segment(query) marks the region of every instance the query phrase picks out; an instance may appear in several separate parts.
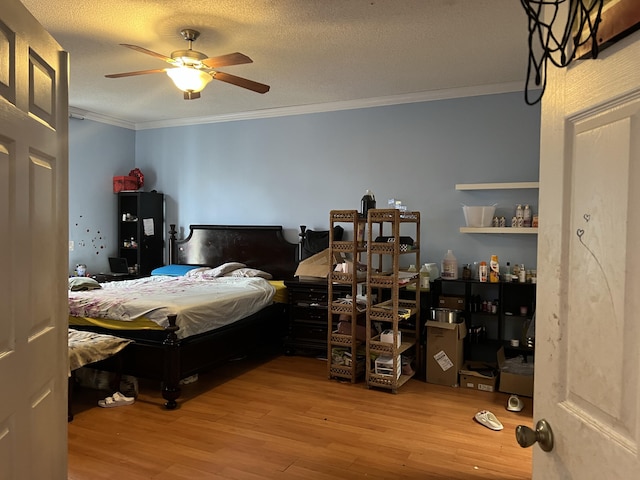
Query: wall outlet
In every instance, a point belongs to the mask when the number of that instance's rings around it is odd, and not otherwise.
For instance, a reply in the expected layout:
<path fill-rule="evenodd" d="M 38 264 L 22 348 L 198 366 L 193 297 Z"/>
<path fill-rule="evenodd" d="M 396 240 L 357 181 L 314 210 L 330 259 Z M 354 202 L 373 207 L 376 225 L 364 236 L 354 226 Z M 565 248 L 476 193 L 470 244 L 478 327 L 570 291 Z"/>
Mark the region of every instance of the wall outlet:
<path fill-rule="evenodd" d="M 69 251 L 73 251 L 74 249 L 74 241 L 69 241 Z"/>

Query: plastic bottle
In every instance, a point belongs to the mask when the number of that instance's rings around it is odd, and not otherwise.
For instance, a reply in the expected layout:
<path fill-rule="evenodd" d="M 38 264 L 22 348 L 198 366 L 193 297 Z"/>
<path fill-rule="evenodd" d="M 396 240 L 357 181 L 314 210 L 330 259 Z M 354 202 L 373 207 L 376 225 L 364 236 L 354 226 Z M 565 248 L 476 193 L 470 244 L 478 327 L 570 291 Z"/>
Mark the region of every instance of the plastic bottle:
<path fill-rule="evenodd" d="M 520 265 L 516 263 L 513 268 L 513 273 L 511 277 L 511 281 L 516 282 L 520 281 L 519 280 L 520 269 Z"/>
<path fill-rule="evenodd" d="M 430 289 L 430 274 L 428 265 L 426 263 L 421 267 L 420 272 L 420 286 L 421 290 L 425 291 L 429 291 Z"/>
<path fill-rule="evenodd" d="M 523 215 L 523 227 L 531 227 L 532 225 L 532 214 L 530 206 L 528 204 L 524 206 Z"/>
<path fill-rule="evenodd" d="M 480 282 L 487 282 L 488 274 L 487 265 L 485 261 L 481 261 L 479 267 L 479 278 Z"/>
<path fill-rule="evenodd" d="M 409 272 L 417 272 L 417 270 L 415 264 L 411 264 L 407 270 Z"/>
<path fill-rule="evenodd" d="M 498 256 L 493 254 L 490 261 L 489 276 L 489 283 L 498 283 L 500 279 L 499 267 Z"/>
<path fill-rule="evenodd" d="M 519 278 L 519 282 L 521 283 L 525 283 L 526 281 L 526 272 L 524 264 L 522 264 L 520 265 Z"/>
<path fill-rule="evenodd" d="M 516 208 L 516 213 L 515 215 L 517 223 L 516 227 L 523 227 L 524 219 L 524 213 L 523 208 L 521 204 L 518 204 Z"/>
<path fill-rule="evenodd" d="M 367 189 L 364 195 L 361 200 L 361 215 L 365 218 L 367 218 L 369 209 L 376 209 L 376 202 L 374 194 L 369 190 Z"/>
<path fill-rule="evenodd" d="M 445 279 L 452 280 L 458 279 L 458 267 L 457 260 L 452 251 L 449 249 L 443 259 L 442 264 L 441 278 Z"/>
<path fill-rule="evenodd" d="M 507 282 L 511 281 L 511 267 L 510 262 L 506 262 L 506 267 L 503 276 L 503 280 Z"/>

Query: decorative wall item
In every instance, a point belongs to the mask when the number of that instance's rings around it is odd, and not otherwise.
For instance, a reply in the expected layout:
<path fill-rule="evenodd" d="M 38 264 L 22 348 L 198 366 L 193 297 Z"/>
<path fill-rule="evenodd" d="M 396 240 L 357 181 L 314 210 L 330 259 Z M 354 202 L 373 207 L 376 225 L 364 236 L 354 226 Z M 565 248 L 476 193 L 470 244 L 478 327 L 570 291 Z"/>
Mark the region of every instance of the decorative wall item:
<path fill-rule="evenodd" d="M 605 0 L 601 16 L 601 21 L 598 28 L 597 43 L 597 50 L 601 51 L 637 30 L 640 28 L 640 3 L 636 0 Z M 592 50 L 592 39 L 589 39 L 583 46 L 578 48 L 576 54 L 576 59 L 589 58 Z"/>
<path fill-rule="evenodd" d="M 598 48 L 598 42 L 591 42 L 591 38 L 596 38 L 601 18 L 601 13 L 605 0 L 520 0 L 528 16 L 529 46 L 529 56 L 525 94 L 526 104 L 533 105 L 540 101 L 545 91 L 547 78 L 546 74 L 547 62 L 551 61 L 555 66 L 560 68 L 568 66 L 575 58 L 577 49 L 590 42 L 593 58 L 597 58 Z M 536 90 L 540 88 L 539 94 L 532 98 L 530 90 Z M 543 17 L 548 14 L 549 18 L 547 22 Z"/>

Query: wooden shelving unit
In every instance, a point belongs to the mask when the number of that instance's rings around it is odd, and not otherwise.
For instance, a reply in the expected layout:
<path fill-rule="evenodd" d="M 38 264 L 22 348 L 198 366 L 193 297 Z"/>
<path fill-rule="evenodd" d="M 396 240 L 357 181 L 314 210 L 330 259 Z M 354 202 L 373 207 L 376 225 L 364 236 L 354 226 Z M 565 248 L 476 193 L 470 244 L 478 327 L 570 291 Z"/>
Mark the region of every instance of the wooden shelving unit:
<path fill-rule="evenodd" d="M 331 258 L 343 257 L 352 263 L 353 270 L 349 273 L 332 271 L 328 278 L 328 316 L 327 361 L 328 375 L 330 379 L 336 378 L 349 380 L 353 383 L 365 374 L 365 362 L 364 341 L 357 338 L 358 321 L 359 317 L 364 320 L 365 314 L 358 306 L 357 300 L 358 292 L 358 284 L 365 281 L 363 272 L 359 275 L 356 267 L 362 260 L 366 251 L 364 243 L 364 230 L 366 226 L 366 222 L 356 210 L 331 210 L 330 215 L 330 235 L 329 246 Z M 333 238 L 334 228 L 337 224 L 352 232 L 352 239 L 337 241 Z M 348 323 L 348 331 L 338 330 L 339 324 L 346 325 Z"/>
<path fill-rule="evenodd" d="M 420 357 L 420 311 L 419 274 L 401 271 L 399 267 L 400 256 L 410 255 L 412 259 L 411 264 L 420 265 L 420 212 L 404 212 L 394 209 L 373 209 L 368 212 L 367 233 L 367 302 L 366 325 L 367 338 L 366 347 L 366 372 L 367 386 L 389 389 L 394 393 L 416 373 L 413 369 L 408 373 L 403 370 L 403 357 L 411 357 L 417 362 Z M 409 236 L 414 240 L 412 246 L 401 245 L 402 236 Z M 372 336 L 370 332 L 377 331 L 376 324 L 380 326 L 381 331 L 386 332 L 384 342 L 381 333 Z M 400 298 L 400 290 L 406 290 L 405 298 Z M 411 292 L 406 287 L 411 285 L 415 287 Z M 407 235 L 407 230 L 411 230 L 411 235 Z M 386 241 L 374 241 L 382 238 Z"/>

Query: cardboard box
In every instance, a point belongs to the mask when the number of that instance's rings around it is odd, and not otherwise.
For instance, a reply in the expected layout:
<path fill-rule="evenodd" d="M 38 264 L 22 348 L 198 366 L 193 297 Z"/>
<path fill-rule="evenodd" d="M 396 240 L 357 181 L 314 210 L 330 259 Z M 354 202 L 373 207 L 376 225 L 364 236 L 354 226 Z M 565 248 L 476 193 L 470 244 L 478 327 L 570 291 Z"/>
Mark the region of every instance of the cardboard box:
<path fill-rule="evenodd" d="M 113 192 L 117 193 L 121 191 L 134 190 L 134 191 L 138 189 L 138 179 L 133 176 L 113 176 Z"/>
<path fill-rule="evenodd" d="M 328 248 L 316 254 L 301 261 L 298 266 L 294 275 L 296 276 L 301 280 L 311 280 L 326 279 L 333 266 L 334 263 L 331 258 L 330 250 Z"/>
<path fill-rule="evenodd" d="M 460 386 L 464 388 L 470 388 L 483 391 L 492 392 L 496 391 L 498 376 L 498 371 L 493 367 L 489 366 L 482 362 L 466 362 L 460 372 Z"/>
<path fill-rule="evenodd" d="M 455 324 L 442 322 L 430 321 L 426 321 L 426 382 L 450 386 L 457 386 L 459 371 L 463 364 L 463 340 L 466 335 L 466 328 L 464 323 Z"/>
<path fill-rule="evenodd" d="M 457 310 L 465 310 L 465 296 L 456 296 L 452 295 L 450 296 L 440 296 L 438 300 L 438 308 L 445 308 Z"/>
<path fill-rule="evenodd" d="M 299 264 L 294 275 L 301 280 L 311 280 L 326 279 L 335 264 L 341 264 L 345 262 L 345 259 L 341 253 L 337 253 L 335 258 L 331 258 L 330 248 L 328 248 L 320 252 L 299 262 Z"/>
<path fill-rule="evenodd" d="M 525 363 L 521 357 L 506 359 L 503 346 L 497 353 L 497 358 L 500 371 L 499 387 L 499 391 L 506 393 L 515 394 L 529 397 L 533 397 L 534 383 L 534 366 L 533 359 Z"/>

